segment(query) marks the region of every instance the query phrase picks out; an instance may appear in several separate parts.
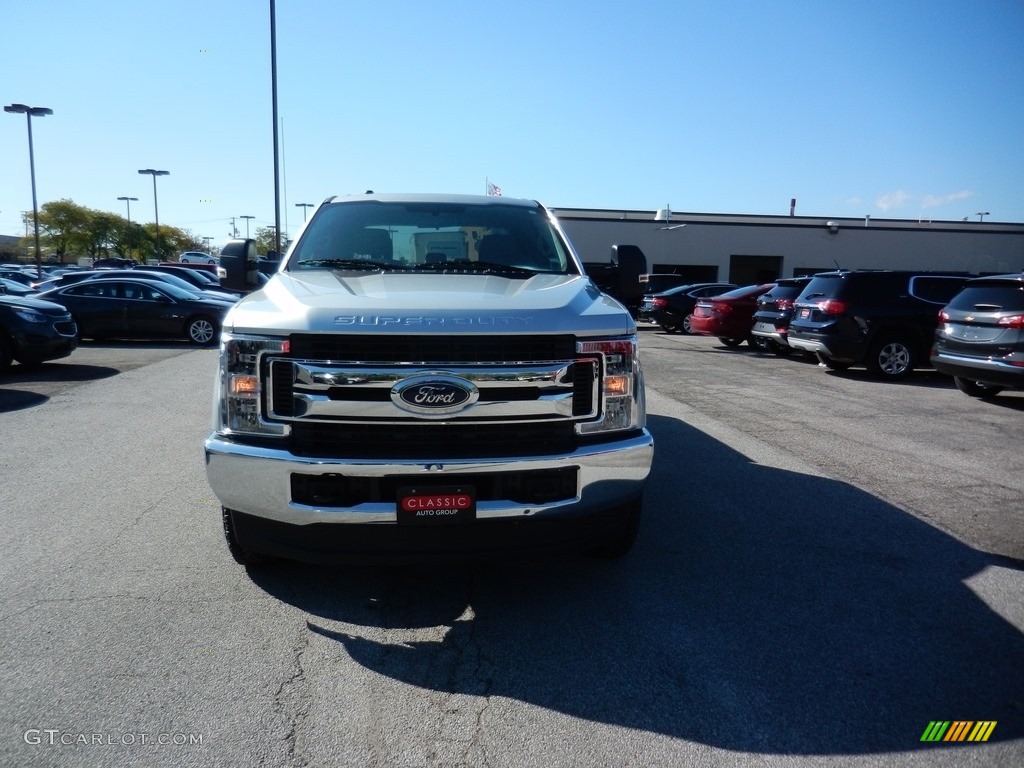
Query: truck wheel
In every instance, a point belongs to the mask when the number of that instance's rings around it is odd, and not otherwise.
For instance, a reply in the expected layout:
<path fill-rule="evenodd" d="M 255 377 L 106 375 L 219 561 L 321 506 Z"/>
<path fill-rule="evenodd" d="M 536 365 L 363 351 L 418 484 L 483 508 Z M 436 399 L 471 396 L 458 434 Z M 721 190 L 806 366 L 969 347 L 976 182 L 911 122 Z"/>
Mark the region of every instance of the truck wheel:
<path fill-rule="evenodd" d="M 615 510 L 624 517 L 621 523 L 601 541 L 588 550 L 589 555 L 604 559 L 614 559 L 624 556 L 632 549 L 639 531 L 642 508 L 642 496 L 637 499 L 620 506 Z"/>
<path fill-rule="evenodd" d="M 274 558 L 249 551 L 243 547 L 238 541 L 236 533 L 238 524 L 233 511 L 222 506 L 222 521 L 224 533 L 229 552 L 237 563 L 244 565 L 258 565 L 273 562 Z"/>
<path fill-rule="evenodd" d="M 1003 390 L 1003 387 L 996 385 L 991 385 L 960 377 L 954 377 L 954 381 L 958 389 L 962 392 L 972 397 L 985 398 L 993 397 Z"/>
<path fill-rule="evenodd" d="M 217 326 L 215 322 L 208 317 L 200 316 L 189 321 L 186 330 L 189 340 L 194 344 L 200 346 L 207 346 L 211 344 L 216 340 L 217 332 Z"/>
<path fill-rule="evenodd" d="M 874 377 L 892 381 L 903 379 L 913 371 L 915 363 L 915 355 L 914 346 L 908 339 L 898 336 L 893 336 L 880 339 L 873 345 L 866 361 L 866 366 L 868 370 Z"/>

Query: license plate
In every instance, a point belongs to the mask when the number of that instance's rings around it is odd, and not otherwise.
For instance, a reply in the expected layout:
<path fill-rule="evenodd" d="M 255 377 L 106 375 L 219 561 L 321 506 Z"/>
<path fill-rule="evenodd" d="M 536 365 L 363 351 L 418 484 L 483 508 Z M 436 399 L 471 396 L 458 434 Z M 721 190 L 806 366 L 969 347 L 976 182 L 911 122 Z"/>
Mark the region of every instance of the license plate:
<path fill-rule="evenodd" d="M 445 486 L 439 487 L 426 486 L 422 487 L 406 487 L 398 489 L 397 508 L 397 522 L 403 525 L 446 525 L 470 523 L 476 519 L 476 510 L 475 489 L 471 486 Z"/>
<path fill-rule="evenodd" d="M 800 310 L 800 316 L 801 318 L 805 318 L 809 317 L 811 311 L 807 308 L 805 308 Z"/>

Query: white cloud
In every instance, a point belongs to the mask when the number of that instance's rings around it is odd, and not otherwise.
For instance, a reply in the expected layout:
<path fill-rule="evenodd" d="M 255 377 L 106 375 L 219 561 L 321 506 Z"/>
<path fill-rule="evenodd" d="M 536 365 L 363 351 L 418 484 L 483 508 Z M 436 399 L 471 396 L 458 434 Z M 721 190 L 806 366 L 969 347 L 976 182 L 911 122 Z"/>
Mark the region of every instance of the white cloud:
<path fill-rule="evenodd" d="M 878 208 L 883 211 L 888 211 L 891 209 L 899 208 L 910 200 L 911 196 L 904 191 L 900 190 L 894 192 L 886 193 L 877 198 L 875 203 Z"/>
<path fill-rule="evenodd" d="M 945 195 L 927 195 L 922 200 L 922 208 L 934 208 L 943 206 L 952 203 L 968 199 L 974 196 L 973 191 L 963 190 L 961 191 Z"/>

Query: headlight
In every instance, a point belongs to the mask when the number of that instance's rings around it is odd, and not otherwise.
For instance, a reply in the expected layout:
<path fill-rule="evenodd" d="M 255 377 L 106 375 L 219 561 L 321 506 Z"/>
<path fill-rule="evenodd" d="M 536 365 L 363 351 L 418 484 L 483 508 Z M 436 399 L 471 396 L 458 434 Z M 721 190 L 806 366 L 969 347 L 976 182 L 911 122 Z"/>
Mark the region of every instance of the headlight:
<path fill-rule="evenodd" d="M 26 308 L 13 308 L 14 313 L 27 322 L 39 324 L 44 324 L 48 322 L 49 318 L 44 314 L 34 309 Z"/>
<path fill-rule="evenodd" d="M 287 432 L 284 425 L 268 422 L 263 419 L 265 400 L 264 384 L 266 372 L 263 360 L 268 353 L 277 354 L 287 351 L 288 341 L 280 338 L 233 335 L 222 331 L 221 343 L 220 370 L 215 407 L 215 430 L 221 433 L 260 436 L 282 436 Z"/>
<path fill-rule="evenodd" d="M 598 356 L 600 360 L 600 407 L 598 420 L 580 425 L 581 433 L 585 434 L 638 429 L 645 426 L 645 411 L 642 373 L 639 362 L 637 337 L 633 336 L 626 339 L 595 341 L 582 341 L 577 343 L 577 352 L 582 356 Z"/>

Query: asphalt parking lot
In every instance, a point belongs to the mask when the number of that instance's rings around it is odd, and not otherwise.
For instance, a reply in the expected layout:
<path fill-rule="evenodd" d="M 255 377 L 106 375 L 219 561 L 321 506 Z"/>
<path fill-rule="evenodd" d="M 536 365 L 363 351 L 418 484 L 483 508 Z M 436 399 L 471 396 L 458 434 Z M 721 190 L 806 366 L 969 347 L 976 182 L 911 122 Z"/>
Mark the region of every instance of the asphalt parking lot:
<path fill-rule="evenodd" d="M 6 373 L 0 374 L 0 413 L 38 406 L 57 394 L 71 390 L 84 383 L 111 378 L 121 373 L 156 363 L 162 360 L 195 351 L 195 347 L 186 342 L 107 341 L 101 342 L 86 340 L 68 357 L 29 368 L 14 363 Z M 212 390 L 201 396 L 212 397 Z"/>
<path fill-rule="evenodd" d="M 2 558 L 0 562 L 4 701 L 0 706 L 0 765 L 224 765 L 763 766 L 1018 766 L 1024 759 L 1024 554 L 1019 500 L 1024 490 L 1023 392 L 987 403 L 967 398 L 936 373 L 923 372 L 902 385 L 873 382 L 860 370 L 837 374 L 797 360 L 722 347 L 712 338 L 669 336 L 646 326 L 641 333 L 656 454 L 638 546 L 623 560 L 609 564 L 578 557 L 416 567 L 238 567 L 226 553 L 201 459 L 217 353 L 180 344 L 84 344 L 72 357 L 0 379 Z M 929 721 L 996 721 L 988 744 L 933 744 L 920 741 Z"/>

